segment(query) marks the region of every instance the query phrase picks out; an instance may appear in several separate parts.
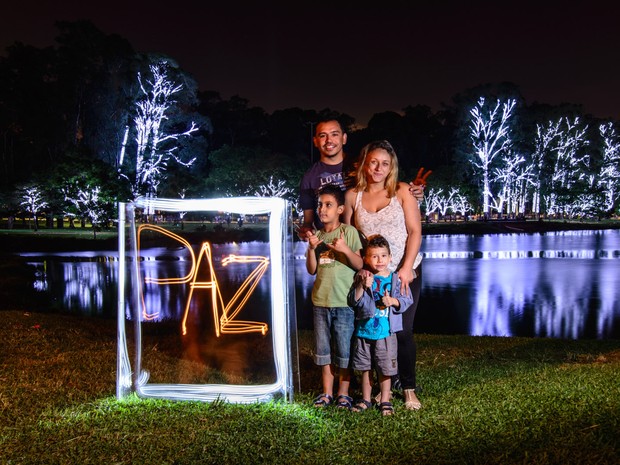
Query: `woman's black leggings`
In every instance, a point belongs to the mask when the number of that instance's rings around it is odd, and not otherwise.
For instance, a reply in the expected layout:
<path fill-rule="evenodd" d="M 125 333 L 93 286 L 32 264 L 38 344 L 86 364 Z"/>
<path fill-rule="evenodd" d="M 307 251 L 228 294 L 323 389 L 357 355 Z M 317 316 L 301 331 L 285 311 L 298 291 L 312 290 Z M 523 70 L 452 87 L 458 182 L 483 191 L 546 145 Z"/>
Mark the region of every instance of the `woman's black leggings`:
<path fill-rule="evenodd" d="M 421 291 L 422 263 L 416 269 L 416 277 L 409 286 L 411 290 L 414 302 L 402 315 L 403 319 L 403 331 L 397 332 L 398 350 L 398 358 L 399 378 L 402 389 L 416 389 L 416 344 L 414 338 L 413 328 L 415 315 L 417 308 Z"/>

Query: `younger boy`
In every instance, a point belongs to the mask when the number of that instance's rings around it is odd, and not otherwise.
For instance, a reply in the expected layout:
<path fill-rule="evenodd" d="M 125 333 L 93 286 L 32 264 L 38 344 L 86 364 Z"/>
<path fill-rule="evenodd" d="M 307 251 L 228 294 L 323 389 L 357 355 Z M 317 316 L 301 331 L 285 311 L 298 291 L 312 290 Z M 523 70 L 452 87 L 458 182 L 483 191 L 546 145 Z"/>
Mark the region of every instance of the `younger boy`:
<path fill-rule="evenodd" d="M 388 241 L 382 235 L 371 235 L 368 240 L 364 254 L 364 262 L 367 268 L 357 272 L 347 300 L 356 312 L 356 323 L 353 346 L 352 369 L 362 371 L 362 397 L 351 410 L 358 412 L 366 410 L 371 407 L 371 369 L 374 365 L 377 370 L 381 394 L 378 406 L 383 416 L 394 414 L 394 408 L 390 401 L 391 391 L 391 377 L 398 373 L 397 356 L 397 341 L 395 333 L 403 329 L 401 312 L 405 311 L 413 302 L 411 295 L 402 295 L 400 281 L 396 272 L 390 272 L 387 268 L 391 259 L 391 253 Z"/>
<path fill-rule="evenodd" d="M 323 392 L 314 401 L 315 407 L 324 407 L 333 404 L 333 390 L 336 373 L 339 379 L 338 394 L 335 402 L 337 407 L 350 408 L 352 404 L 352 398 L 348 396 L 351 372 L 349 365 L 351 343 L 354 326 L 354 313 L 347 303 L 347 295 L 356 271 L 362 269 L 363 263 L 360 252 L 362 247 L 358 232 L 354 227 L 340 222 L 340 216 L 344 209 L 344 193 L 338 185 L 328 184 L 319 189 L 317 213 L 323 227 L 318 231 L 307 231 L 304 236 L 308 241 L 308 250 L 306 256 L 307 271 L 316 276 L 312 292 L 313 314 L 315 341 L 314 362 L 321 367 Z"/>

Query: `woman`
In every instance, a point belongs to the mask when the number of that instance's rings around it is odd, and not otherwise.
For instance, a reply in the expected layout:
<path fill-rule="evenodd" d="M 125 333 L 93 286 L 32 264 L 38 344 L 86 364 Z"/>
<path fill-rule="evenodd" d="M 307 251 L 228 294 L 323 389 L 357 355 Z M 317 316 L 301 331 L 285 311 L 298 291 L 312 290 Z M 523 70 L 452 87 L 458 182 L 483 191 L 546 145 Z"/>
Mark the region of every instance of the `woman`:
<path fill-rule="evenodd" d="M 399 382 L 402 387 L 406 408 L 412 410 L 421 409 L 421 404 L 416 395 L 416 347 L 413 335 L 413 325 L 420 289 L 420 281 L 416 274 L 421 258 L 419 251 L 421 240 L 421 217 L 417 199 L 409 192 L 410 186 L 406 183 L 398 181 L 398 161 L 395 151 L 388 141 L 383 140 L 369 143 L 361 150 L 356 169 L 356 186 L 346 192 L 343 218 L 345 223 L 352 224 L 365 236 L 380 234 L 387 239 L 392 249 L 392 259 L 389 269 L 397 272 L 403 286 L 402 293 L 411 292 L 414 302 L 403 314 L 403 330 L 397 333 L 398 347 Z"/>

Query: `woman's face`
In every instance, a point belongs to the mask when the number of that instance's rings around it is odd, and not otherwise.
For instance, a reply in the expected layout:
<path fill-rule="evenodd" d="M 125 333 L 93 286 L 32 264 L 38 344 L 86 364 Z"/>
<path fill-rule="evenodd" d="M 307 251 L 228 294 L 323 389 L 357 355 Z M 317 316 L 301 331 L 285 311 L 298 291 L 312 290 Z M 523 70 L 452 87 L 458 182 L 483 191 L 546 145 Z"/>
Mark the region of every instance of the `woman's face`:
<path fill-rule="evenodd" d="M 387 151 L 379 148 L 372 151 L 367 154 L 365 164 L 366 176 L 369 183 L 384 183 L 391 170 L 391 157 Z"/>

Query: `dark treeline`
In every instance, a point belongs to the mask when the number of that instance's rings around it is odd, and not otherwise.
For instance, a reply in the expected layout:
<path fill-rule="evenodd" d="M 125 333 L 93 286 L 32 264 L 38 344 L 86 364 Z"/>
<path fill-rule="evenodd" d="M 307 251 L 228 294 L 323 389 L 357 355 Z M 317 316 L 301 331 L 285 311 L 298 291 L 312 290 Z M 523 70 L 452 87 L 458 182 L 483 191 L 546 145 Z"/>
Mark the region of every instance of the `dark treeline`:
<path fill-rule="evenodd" d="M 150 64 L 164 60 L 169 64 L 170 78 L 183 89 L 176 96 L 174 109 L 167 114 L 168 131 L 181 131 L 192 120 L 200 127 L 191 137 L 175 139 L 176 153 L 197 158 L 191 167 L 168 164 L 166 180 L 157 187 L 160 197 L 205 197 L 224 194 L 247 194 L 248 188 L 272 179 L 284 180 L 293 191 L 290 195 L 294 199 L 301 175 L 319 155 L 310 142 L 315 122 L 329 115 L 342 121 L 349 133 L 347 153 L 354 157 L 364 144 L 373 139 L 389 139 L 398 151 L 403 179 L 413 178 L 419 166 L 434 170 L 431 181 L 437 185 L 475 186 L 467 160 L 469 145 L 468 125 L 469 111 L 481 96 L 491 99 L 517 99 L 516 118 L 512 136 L 522 152 L 533 151 L 535 124 L 563 117 L 581 117 L 588 126 L 594 140 L 600 120 L 584 114 L 580 105 L 570 104 L 555 106 L 525 102 L 517 85 L 510 83 L 483 84 L 454 96 L 437 112 L 426 106 L 405 103 L 400 113 L 388 111 L 374 114 L 366 127 L 358 127 L 353 117 L 329 108 L 321 109 L 287 108 L 268 113 L 238 95 L 226 100 L 216 91 L 199 91 L 198 83 L 177 65 L 174 58 L 152 53 L 138 53 L 123 37 L 105 34 L 88 21 L 57 23 L 58 33 L 55 46 L 42 49 L 15 42 L 0 59 L 0 175 L 3 215 L 21 210 L 15 192 L 26 185 L 35 183 L 46 187 L 49 196 L 47 209 L 60 212 L 61 196 L 58 192 L 74 178 L 94 178 L 112 200 L 124 200 L 135 194 L 120 173 L 123 150 L 129 158 L 136 150 L 135 133 L 130 131 L 128 143 L 122 144 L 127 128 L 135 127 L 135 105 L 139 89 L 138 74 L 146 77 Z"/>

